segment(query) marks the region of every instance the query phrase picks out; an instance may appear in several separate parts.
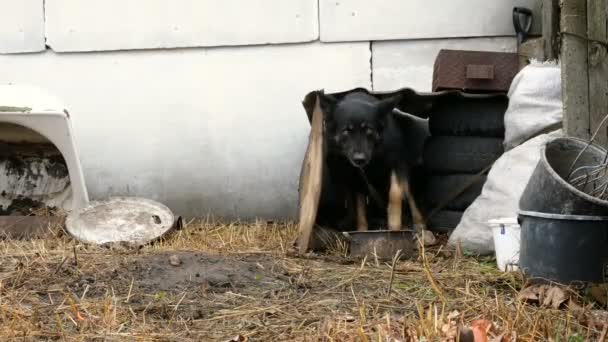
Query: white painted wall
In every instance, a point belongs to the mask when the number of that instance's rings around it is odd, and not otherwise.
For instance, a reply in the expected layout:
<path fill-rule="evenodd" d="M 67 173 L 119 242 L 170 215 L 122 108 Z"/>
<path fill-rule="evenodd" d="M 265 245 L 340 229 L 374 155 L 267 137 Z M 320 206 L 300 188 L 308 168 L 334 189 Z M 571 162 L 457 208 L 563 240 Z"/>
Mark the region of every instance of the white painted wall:
<path fill-rule="evenodd" d="M 326 42 L 347 41 L 444 38 L 457 37 L 496 36 L 514 35 L 512 12 L 513 6 L 525 6 L 534 11 L 536 18 L 540 18 L 540 10 L 541 2 L 537 0 L 373 0 L 319 0 L 320 12 L 321 40 Z M 538 19 L 533 32 L 539 32 L 541 23 Z"/>
<path fill-rule="evenodd" d="M 18 53 L 43 51 L 45 48 L 45 38 L 43 4 L 43 0 L 0 0 L 0 53 Z"/>
<path fill-rule="evenodd" d="M 317 2 L 309 0 L 180 0 L 54 0 L 46 2 L 46 9 L 48 45 L 55 51 L 61 52 L 188 47 L 289 43 L 314 41 L 318 38 Z"/>
<path fill-rule="evenodd" d="M 247 218 L 258 217 L 293 218 L 297 207 L 297 181 L 309 127 L 300 102 L 308 91 L 320 88 L 333 91 L 372 86 L 377 90 L 389 90 L 408 86 L 423 91 L 430 90 L 434 57 L 441 48 L 505 51 L 514 51 L 514 33 L 511 22 L 512 5 L 525 3 L 538 10 L 541 0 L 377 0 L 104 0 L 0 0 L 0 84 L 21 83 L 41 86 L 58 96 L 69 106 L 89 192 L 93 199 L 116 195 L 144 196 L 168 204 L 177 214 L 189 216 L 214 215 Z"/>
<path fill-rule="evenodd" d="M 115 52 L 88 54 L 57 54 L 52 52 L 18 56 L 0 56 L 0 83 L 35 84 L 50 90 L 65 102 L 71 115 L 88 189 L 92 198 L 101 198 L 111 195 L 134 195 L 146 197 L 166 203 L 177 213 L 184 215 L 204 215 L 210 212 L 216 215 L 248 218 L 257 217 L 293 217 L 297 206 L 297 179 L 308 135 L 309 124 L 300 103 L 309 90 L 325 87 L 329 91 L 345 90 L 355 86 L 370 87 L 369 43 L 309 44 L 238 48 L 192 49 L 163 51 Z"/>

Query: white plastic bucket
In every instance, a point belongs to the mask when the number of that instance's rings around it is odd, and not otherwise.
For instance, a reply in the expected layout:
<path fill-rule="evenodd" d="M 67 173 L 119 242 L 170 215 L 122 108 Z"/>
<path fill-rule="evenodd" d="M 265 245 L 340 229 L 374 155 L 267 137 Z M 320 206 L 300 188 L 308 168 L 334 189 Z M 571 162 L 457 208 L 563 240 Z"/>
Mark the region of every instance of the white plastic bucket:
<path fill-rule="evenodd" d="M 494 246 L 498 268 L 502 271 L 514 271 L 518 270 L 519 255 L 520 247 L 520 235 L 521 229 L 516 218 L 502 218 L 489 220 L 488 223 L 493 232 Z"/>

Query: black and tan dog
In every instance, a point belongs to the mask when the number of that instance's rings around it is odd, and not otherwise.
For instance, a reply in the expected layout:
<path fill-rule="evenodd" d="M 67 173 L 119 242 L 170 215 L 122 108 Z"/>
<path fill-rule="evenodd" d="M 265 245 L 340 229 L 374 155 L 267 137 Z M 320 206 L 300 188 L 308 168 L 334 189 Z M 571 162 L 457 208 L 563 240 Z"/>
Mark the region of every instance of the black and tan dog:
<path fill-rule="evenodd" d="M 321 105 L 325 118 L 325 137 L 327 171 L 338 191 L 347 194 L 347 215 L 340 228 L 355 225 L 360 232 L 368 229 L 367 205 L 369 197 L 382 198 L 387 202 L 382 205 L 387 211 L 387 225 L 390 230 L 399 230 L 403 228 L 403 205 L 405 199 L 409 207 L 412 221 L 417 231 L 421 233 L 425 228 L 424 219 L 415 201 L 410 184 L 412 169 L 420 164 L 424 140 L 428 134 L 428 126 L 426 121 L 394 110 L 400 98 L 396 97 L 379 100 L 375 97 L 363 92 L 355 92 L 347 95 L 339 100 L 329 95 L 321 95 Z"/>

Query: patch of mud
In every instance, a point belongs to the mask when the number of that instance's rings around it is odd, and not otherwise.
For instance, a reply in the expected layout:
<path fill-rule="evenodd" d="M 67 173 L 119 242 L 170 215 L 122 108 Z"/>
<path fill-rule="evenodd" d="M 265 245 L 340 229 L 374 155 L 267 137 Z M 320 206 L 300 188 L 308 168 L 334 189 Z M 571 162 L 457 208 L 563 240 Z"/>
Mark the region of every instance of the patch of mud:
<path fill-rule="evenodd" d="M 261 257 L 242 257 L 210 255 L 202 253 L 190 252 L 176 252 L 142 256 L 133 261 L 127 268 L 139 288 L 148 292 L 164 291 L 175 292 L 193 288 L 201 287 L 212 290 L 225 290 L 252 287 L 269 289 L 275 287 L 279 287 L 284 284 L 279 275 L 271 258 Z"/>

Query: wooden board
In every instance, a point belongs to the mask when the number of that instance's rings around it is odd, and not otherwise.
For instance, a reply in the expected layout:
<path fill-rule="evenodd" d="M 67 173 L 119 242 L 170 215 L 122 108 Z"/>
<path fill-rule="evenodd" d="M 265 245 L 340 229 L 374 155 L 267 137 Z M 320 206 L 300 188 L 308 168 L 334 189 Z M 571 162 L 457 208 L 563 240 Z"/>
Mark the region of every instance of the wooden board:
<path fill-rule="evenodd" d="M 588 44 L 588 62 L 589 92 L 589 116 L 591 132 L 593 134 L 608 113 L 608 55 L 606 46 L 598 42 L 606 42 L 608 39 L 607 24 L 607 14 L 606 5 L 608 1 L 604 0 L 587 0 L 587 8 L 588 36 L 590 40 Z M 608 146 L 608 129 L 604 123 L 594 141 L 604 147 Z"/>
<path fill-rule="evenodd" d="M 562 94 L 564 111 L 563 124 L 566 135 L 585 139 L 590 139 L 589 94 L 587 44 L 587 15 L 586 2 L 579 0 L 563 0 L 561 12 L 561 30 L 566 33 L 562 35 L 562 50 L 561 54 L 562 72 Z"/>
<path fill-rule="evenodd" d="M 311 130 L 309 137 L 309 142 L 302 166 L 300 177 L 299 192 L 299 224 L 298 222 L 299 235 L 297 243 L 299 253 L 304 254 L 309 249 L 318 210 L 322 183 L 322 174 L 324 158 L 323 153 L 323 113 L 320 107 L 320 100 L 317 93 L 312 117 Z"/>
<path fill-rule="evenodd" d="M 559 31 L 560 27 L 559 16 L 559 0 L 542 0 L 542 31 L 545 59 L 548 60 L 556 60 L 559 56 Z"/>

